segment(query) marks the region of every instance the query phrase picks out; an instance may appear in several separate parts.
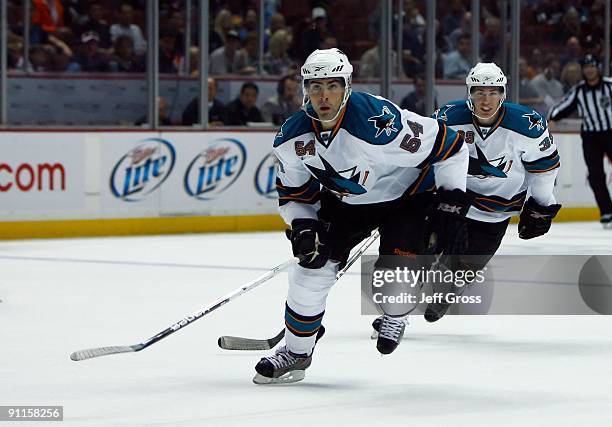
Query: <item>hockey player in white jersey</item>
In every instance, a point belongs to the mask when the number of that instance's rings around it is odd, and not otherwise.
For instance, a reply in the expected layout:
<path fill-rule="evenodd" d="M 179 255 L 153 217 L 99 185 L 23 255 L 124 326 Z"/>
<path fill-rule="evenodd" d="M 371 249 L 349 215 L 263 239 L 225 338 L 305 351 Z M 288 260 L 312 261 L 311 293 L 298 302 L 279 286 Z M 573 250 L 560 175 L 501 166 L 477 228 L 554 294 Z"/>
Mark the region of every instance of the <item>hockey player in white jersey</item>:
<path fill-rule="evenodd" d="M 460 253 L 465 243 L 465 216 L 469 206 L 465 192 L 468 152 L 460 135 L 438 121 L 404 110 L 384 98 L 351 90 L 352 66 L 344 53 L 337 49 L 315 50 L 307 59 L 301 70 L 304 97 L 302 109 L 283 124 L 274 141 L 274 152 L 279 160 L 277 184 L 281 216 L 292 227 L 289 236 L 294 254 L 301 260 L 289 273 L 289 287 L 285 310 L 285 344 L 274 355 L 260 359 L 254 382 L 261 384 L 300 381 L 310 363 L 324 313 L 327 296 L 338 271 L 347 260 L 350 250 L 375 229 L 380 229 L 380 255 L 406 255 L 421 253 L 428 233 L 437 232 L 437 251 Z M 377 349 L 385 354 L 394 351 L 405 326 L 405 316 L 383 315 Z M 432 205 L 431 189 L 438 188 L 434 211 L 430 216 L 429 226 L 425 227 L 426 207 Z"/>
<path fill-rule="evenodd" d="M 519 227 L 519 238 L 532 239 L 548 232 L 552 221 L 561 207 L 553 197 L 553 187 L 560 163 L 560 157 L 547 126 L 546 119 L 531 107 L 505 102 L 507 77 L 495 63 L 479 63 L 469 71 L 466 80 L 468 99 L 447 103 L 434 113 L 435 118 L 463 135 L 470 154 L 467 182 L 467 193 L 473 198 L 467 215 L 468 241 L 467 258 L 473 269 L 482 269 L 499 248 L 511 216 L 520 213 Z M 424 317 L 431 322 L 436 321 L 445 314 L 449 307 L 447 303 L 435 303 L 428 306 Z"/>

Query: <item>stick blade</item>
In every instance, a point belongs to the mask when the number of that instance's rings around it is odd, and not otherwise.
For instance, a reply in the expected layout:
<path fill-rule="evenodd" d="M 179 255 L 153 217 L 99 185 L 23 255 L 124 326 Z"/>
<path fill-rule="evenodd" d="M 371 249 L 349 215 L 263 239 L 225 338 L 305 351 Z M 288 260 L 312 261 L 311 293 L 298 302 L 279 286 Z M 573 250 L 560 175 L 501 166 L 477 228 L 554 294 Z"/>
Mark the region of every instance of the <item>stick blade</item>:
<path fill-rule="evenodd" d="M 249 351 L 262 350 L 267 350 L 271 349 L 269 342 L 265 339 L 261 340 L 230 336 L 223 336 L 218 338 L 218 346 L 223 349 L 228 350 L 245 350 Z"/>
<path fill-rule="evenodd" d="M 218 346 L 223 349 L 228 350 L 242 350 L 247 351 L 268 350 L 274 348 L 284 336 L 284 328 L 278 335 L 270 339 L 253 339 L 241 337 L 227 336 L 223 336 L 218 339 Z"/>
<path fill-rule="evenodd" d="M 124 353 L 129 352 L 133 352 L 138 351 L 132 346 L 110 346 L 108 347 L 103 347 L 87 349 L 74 352 L 70 355 L 70 359 L 74 361 L 80 361 L 93 358 L 114 354 Z"/>

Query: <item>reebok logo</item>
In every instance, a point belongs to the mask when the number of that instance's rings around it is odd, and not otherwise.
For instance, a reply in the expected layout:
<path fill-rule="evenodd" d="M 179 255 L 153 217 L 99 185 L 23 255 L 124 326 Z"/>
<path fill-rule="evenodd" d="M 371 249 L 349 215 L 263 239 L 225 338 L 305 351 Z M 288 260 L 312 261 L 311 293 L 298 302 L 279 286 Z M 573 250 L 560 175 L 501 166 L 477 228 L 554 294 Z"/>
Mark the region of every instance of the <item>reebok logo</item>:
<path fill-rule="evenodd" d="M 438 210 L 449 213 L 461 214 L 461 207 L 457 206 L 450 205 L 446 203 L 440 203 L 438 207 Z"/>

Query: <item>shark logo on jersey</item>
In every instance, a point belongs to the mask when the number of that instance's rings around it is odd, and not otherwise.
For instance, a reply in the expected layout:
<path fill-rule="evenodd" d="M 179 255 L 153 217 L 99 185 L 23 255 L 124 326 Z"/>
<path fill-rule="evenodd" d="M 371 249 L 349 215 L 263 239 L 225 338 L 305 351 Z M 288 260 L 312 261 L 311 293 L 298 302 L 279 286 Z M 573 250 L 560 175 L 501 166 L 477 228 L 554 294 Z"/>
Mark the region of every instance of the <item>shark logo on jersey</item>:
<path fill-rule="evenodd" d="M 449 105 L 447 104 L 436 111 L 435 114 L 438 120 L 448 121 L 447 113 L 453 106 L 454 105 Z"/>
<path fill-rule="evenodd" d="M 367 190 L 359 184 L 360 176 L 356 166 L 343 171 L 336 171 L 324 158 L 319 155 L 319 157 L 325 169 L 319 169 L 313 166 L 306 164 L 306 166 L 324 187 L 341 195 L 357 195 L 366 193 Z M 348 175 L 348 178 L 340 174 L 344 174 Z"/>
<path fill-rule="evenodd" d="M 476 149 L 477 154 L 476 158 L 470 156 L 469 159 L 468 174 L 477 178 L 484 179 L 489 177 L 508 178 L 504 170 L 507 164 L 503 156 L 497 159 L 488 160 L 478 145 L 473 145 Z M 498 164 L 497 167 L 490 162 L 494 162 Z"/>
<path fill-rule="evenodd" d="M 367 121 L 373 122 L 376 129 L 376 133 L 375 138 L 376 138 L 384 132 L 385 132 L 387 136 L 390 136 L 392 132 L 398 132 L 398 130 L 394 127 L 394 123 L 396 116 L 391 112 L 387 106 L 383 106 L 382 113 L 379 115 L 370 117 Z"/>
<path fill-rule="evenodd" d="M 535 127 L 536 127 L 538 131 L 542 131 L 544 128 L 544 124 L 543 119 L 540 115 L 534 109 L 532 113 L 527 113 L 521 116 L 527 118 L 529 122 L 529 130 L 530 130 Z"/>

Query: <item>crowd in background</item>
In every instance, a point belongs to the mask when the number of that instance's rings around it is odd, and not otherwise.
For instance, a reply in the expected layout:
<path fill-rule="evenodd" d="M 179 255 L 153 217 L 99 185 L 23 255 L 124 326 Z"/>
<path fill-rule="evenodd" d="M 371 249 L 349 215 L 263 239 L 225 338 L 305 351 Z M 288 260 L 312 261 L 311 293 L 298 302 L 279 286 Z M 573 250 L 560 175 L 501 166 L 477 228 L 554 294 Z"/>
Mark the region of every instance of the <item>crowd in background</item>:
<path fill-rule="evenodd" d="M 355 79 L 380 78 L 381 62 L 379 50 L 381 7 L 379 0 L 291 0 L 268 0 L 261 12 L 258 0 L 211 0 L 209 31 L 209 75 L 214 76 L 236 75 L 245 76 L 287 76 L 295 73 L 308 54 L 316 48 L 338 47 L 347 53 L 355 67 Z M 100 72 L 141 73 L 146 71 L 146 0 L 31 0 L 30 45 L 26 61 L 23 48 L 23 1 L 9 0 L 8 68 L 14 72 Z M 569 88 L 581 80 L 580 58 L 589 53 L 602 57 L 604 0 L 522 0 L 521 5 L 521 24 L 520 101 L 544 112 Z M 196 76 L 199 72 L 199 33 L 197 1 L 192 1 L 191 22 L 186 23 L 185 0 L 159 0 L 159 72 L 166 74 Z M 436 22 L 436 79 L 463 80 L 471 65 L 471 27 L 470 0 L 438 2 Z M 394 0 L 392 58 L 394 77 L 421 80 L 425 67 L 425 0 L 404 0 L 402 17 L 398 15 L 397 4 Z M 480 60 L 507 64 L 502 51 L 502 37 L 510 32 L 501 26 L 500 0 L 481 0 Z M 264 55 L 259 57 L 259 12 L 264 14 Z M 402 23 L 402 48 L 398 58 L 396 35 L 400 18 Z M 191 34 L 190 44 L 185 42 L 186 34 Z"/>

